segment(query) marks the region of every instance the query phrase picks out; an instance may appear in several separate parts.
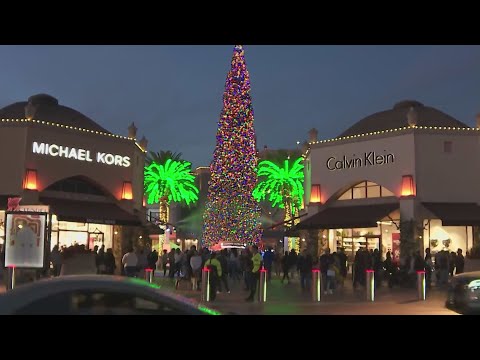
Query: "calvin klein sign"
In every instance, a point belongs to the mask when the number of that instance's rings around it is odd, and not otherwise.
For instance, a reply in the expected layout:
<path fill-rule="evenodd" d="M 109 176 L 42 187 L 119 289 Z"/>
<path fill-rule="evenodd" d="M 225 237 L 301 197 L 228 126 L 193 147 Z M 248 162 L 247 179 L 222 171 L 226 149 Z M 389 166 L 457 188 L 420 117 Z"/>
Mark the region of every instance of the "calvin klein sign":
<path fill-rule="evenodd" d="M 329 157 L 326 163 L 327 168 L 331 171 L 354 168 L 367 167 L 379 165 L 383 165 L 387 164 L 394 163 L 395 157 L 393 153 L 383 154 L 379 154 L 373 151 L 364 153 L 362 156 L 356 156 L 354 153 L 352 157 L 348 158 L 344 155 L 343 158 Z"/>

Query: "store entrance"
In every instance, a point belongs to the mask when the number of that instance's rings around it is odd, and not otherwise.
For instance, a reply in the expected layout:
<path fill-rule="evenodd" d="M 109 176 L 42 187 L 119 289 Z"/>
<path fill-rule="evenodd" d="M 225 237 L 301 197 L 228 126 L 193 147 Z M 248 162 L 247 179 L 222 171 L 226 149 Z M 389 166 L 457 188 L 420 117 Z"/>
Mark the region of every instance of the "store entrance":
<path fill-rule="evenodd" d="M 353 262 L 356 254 L 359 249 L 365 249 L 368 251 L 377 249 L 381 250 L 382 240 L 382 236 L 378 228 L 370 228 L 366 229 L 335 229 L 335 239 L 336 244 L 335 248 L 337 252 L 340 248 L 344 248 L 345 253 L 349 261 Z"/>

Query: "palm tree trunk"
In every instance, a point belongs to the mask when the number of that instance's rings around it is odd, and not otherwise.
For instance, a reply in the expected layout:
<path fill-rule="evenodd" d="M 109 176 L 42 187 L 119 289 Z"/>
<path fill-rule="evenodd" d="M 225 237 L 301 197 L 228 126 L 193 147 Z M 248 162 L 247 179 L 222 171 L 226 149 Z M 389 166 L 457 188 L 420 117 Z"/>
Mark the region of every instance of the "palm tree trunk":
<path fill-rule="evenodd" d="M 162 223 L 167 224 L 169 219 L 169 214 L 168 197 L 165 196 L 160 199 L 159 206 L 159 218 Z M 162 252 L 163 250 L 164 240 L 166 236 L 166 234 L 162 235 L 164 236 L 160 236 L 160 242 L 159 246 Z"/>
<path fill-rule="evenodd" d="M 291 221 L 293 217 L 291 204 L 289 199 L 287 198 L 284 205 L 285 211 L 285 227 L 289 228 L 293 226 L 293 224 Z"/>

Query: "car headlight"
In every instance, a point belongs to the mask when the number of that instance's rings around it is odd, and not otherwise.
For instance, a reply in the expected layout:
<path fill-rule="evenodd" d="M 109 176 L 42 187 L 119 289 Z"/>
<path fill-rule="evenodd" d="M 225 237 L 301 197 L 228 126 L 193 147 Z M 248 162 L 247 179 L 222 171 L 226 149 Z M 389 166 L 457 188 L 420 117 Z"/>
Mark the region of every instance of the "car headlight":
<path fill-rule="evenodd" d="M 467 286 L 468 295 L 470 300 L 477 301 L 479 301 L 480 299 L 480 279 L 478 280 L 474 280 L 470 282 Z"/>

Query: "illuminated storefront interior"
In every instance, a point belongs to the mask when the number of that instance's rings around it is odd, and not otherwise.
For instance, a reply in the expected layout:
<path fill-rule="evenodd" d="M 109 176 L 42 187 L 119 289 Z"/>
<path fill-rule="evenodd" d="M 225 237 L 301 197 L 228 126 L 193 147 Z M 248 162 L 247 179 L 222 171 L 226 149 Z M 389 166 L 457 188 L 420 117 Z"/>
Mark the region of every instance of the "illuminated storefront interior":
<path fill-rule="evenodd" d="M 76 222 L 58 221 L 56 215 L 52 215 L 51 247 L 58 245 L 61 247 L 68 247 L 74 245 L 83 245 L 89 249 L 93 249 L 95 245 L 100 248 L 103 244 L 106 249 L 113 248 L 113 225 L 86 223 Z"/>

